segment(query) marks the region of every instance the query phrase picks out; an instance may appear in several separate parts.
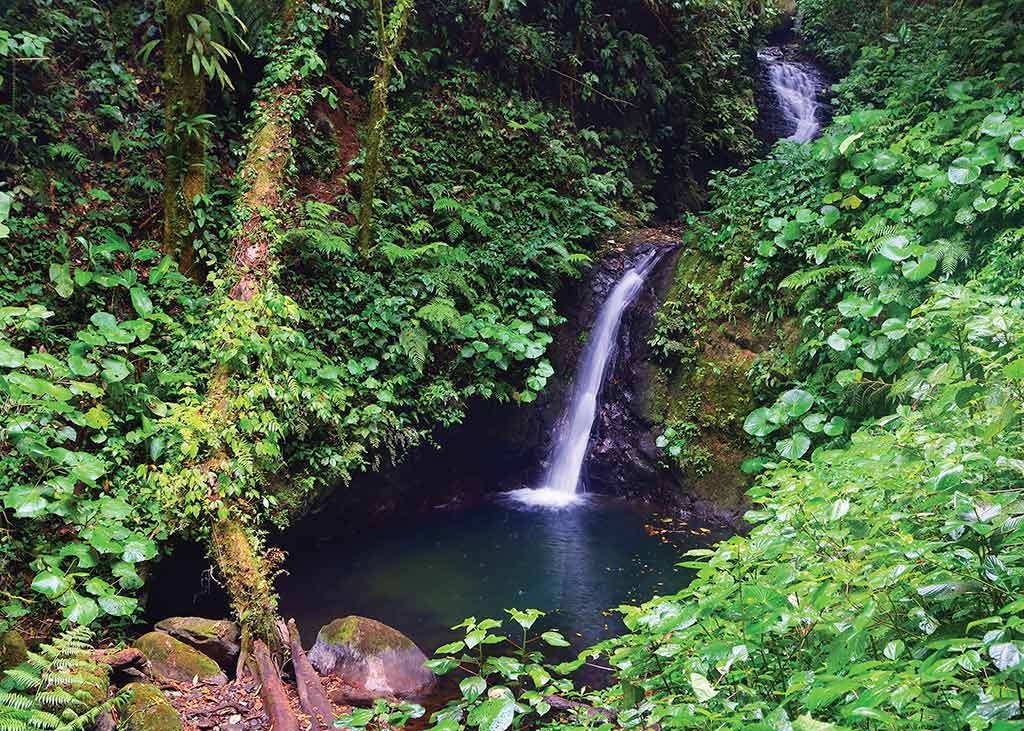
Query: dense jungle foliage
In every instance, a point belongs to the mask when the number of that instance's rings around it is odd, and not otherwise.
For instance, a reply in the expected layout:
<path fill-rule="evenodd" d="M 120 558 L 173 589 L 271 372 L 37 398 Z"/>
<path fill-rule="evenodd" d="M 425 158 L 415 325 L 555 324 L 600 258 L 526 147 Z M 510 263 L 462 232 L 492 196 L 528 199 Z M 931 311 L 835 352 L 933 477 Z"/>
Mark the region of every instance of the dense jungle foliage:
<path fill-rule="evenodd" d="M 372 3 L 267 3 L 25 2 L 5 4 L 0 39 L 3 70 L 0 315 L 3 406 L 0 559 L 5 622 L 53 617 L 70 623 L 130 623 L 138 614 L 148 563 L 175 534 L 203 539 L 214 520 L 238 520 L 257 544 L 264 528 L 285 526 L 326 490 L 391 460 L 460 419 L 475 397 L 529 403 L 553 373 L 546 355 L 559 315 L 553 294 L 565 277 L 577 274 L 607 230 L 652 214 L 654 180 L 700 156 L 749 154 L 755 146 L 748 38 L 757 19 L 745 2 L 715 2 L 694 16 L 669 4 L 401 3 L 388 10 L 389 34 L 410 14 L 408 39 L 397 53 L 370 249 L 361 251 L 356 234 L 365 145 L 380 124 L 365 125 L 379 42 Z"/>
<path fill-rule="evenodd" d="M 117 702 L 83 696 L 78 669 L 95 670 L 84 624 L 123 637 L 141 617 L 150 566 L 175 538 L 205 542 L 249 641 L 274 645 L 276 553 L 264 550 L 267 531 L 285 528 L 354 474 L 397 462 L 414 445 L 436 441 L 479 399 L 529 404 L 551 379 L 557 289 L 597 256 L 607 234 L 697 201 L 705 168 L 751 162 L 757 153 L 754 44 L 780 12 L 772 5 L 736 0 L 609 2 L 334 0 L 327 2 L 14 0 L 0 10 L 0 499 L 0 627 L 55 639 L 0 686 L 0 729 L 82 727 Z M 1024 193 L 1024 6 L 1013 0 L 799 0 L 801 43 L 840 79 L 831 91 L 833 120 L 813 144 L 777 143 L 763 161 L 712 176 L 706 214 L 687 214 L 684 245 L 715 269 L 662 307 L 651 348 L 665 369 L 686 368 L 706 333 L 742 319 L 773 347 L 758 354 L 747 376 L 759 404 L 734 425 L 750 451 L 750 531 L 685 558 L 699 575 L 681 592 L 620 610 L 629 631 L 569 660 L 561 633 L 533 630 L 540 612 L 511 610 L 507 619 L 469 619 L 429 665 L 437 674 L 458 673 L 460 695 L 430 717 L 432 730 L 533 728 L 870 729 L 1024 729 L 1024 506 L 1022 484 Z M 669 424 L 659 441 L 669 459 L 700 460 L 700 424 Z M 380 703 L 344 718 L 346 728 L 399 726 L 423 709 Z M 612 667 L 616 682 L 603 690 L 575 688 L 569 675 L 589 660 Z"/>
<path fill-rule="evenodd" d="M 1024 504 L 1021 499 L 1022 293 L 1024 86 L 1023 8 L 1016 2 L 880 3 L 867 15 L 861 2 L 801 2 L 805 45 L 846 73 L 832 89 L 834 120 L 810 146 L 779 142 L 768 159 L 745 170 L 721 173 L 711 183 L 709 214 L 689 217 L 686 242 L 720 264 L 716 278 L 663 312 L 656 335 L 678 363 L 692 356 L 689 340 L 731 321 L 748 319 L 760 333 L 776 334 L 777 347 L 759 354 L 748 377 L 762 404 L 742 419 L 753 448 L 745 468 L 760 474 L 752 490 L 751 533 L 690 554 L 700 577 L 680 593 L 622 611 L 631 632 L 602 646 L 621 682 L 597 701 L 618 711 L 619 726 L 733 729 L 1022 729 Z"/>

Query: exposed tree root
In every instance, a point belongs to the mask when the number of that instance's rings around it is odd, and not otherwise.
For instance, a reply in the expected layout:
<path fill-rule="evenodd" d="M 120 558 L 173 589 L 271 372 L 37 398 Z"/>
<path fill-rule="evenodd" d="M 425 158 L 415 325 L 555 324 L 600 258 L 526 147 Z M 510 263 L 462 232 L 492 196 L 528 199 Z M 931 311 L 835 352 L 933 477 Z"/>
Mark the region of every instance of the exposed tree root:
<path fill-rule="evenodd" d="M 334 717 L 333 706 L 327 695 L 320 677 L 312 666 L 303 649 L 299 632 L 294 619 L 290 619 L 287 624 L 287 630 L 298 695 L 302 710 L 315 722 L 319 723 L 319 728 L 325 730 L 330 728 Z"/>
<path fill-rule="evenodd" d="M 256 638 L 253 642 L 253 655 L 256 661 L 258 676 L 265 713 L 269 722 L 271 731 L 299 731 L 299 725 L 298 720 L 288 701 L 278 668 L 275 664 L 267 646 L 262 640 Z"/>

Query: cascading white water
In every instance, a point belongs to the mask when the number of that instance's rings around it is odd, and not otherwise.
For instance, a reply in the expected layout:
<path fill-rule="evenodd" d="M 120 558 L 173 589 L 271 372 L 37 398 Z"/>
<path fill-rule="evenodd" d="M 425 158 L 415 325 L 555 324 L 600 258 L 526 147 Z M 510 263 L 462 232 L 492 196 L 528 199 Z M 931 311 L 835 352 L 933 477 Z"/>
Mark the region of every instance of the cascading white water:
<path fill-rule="evenodd" d="M 808 142 L 814 139 L 820 130 L 821 125 L 818 116 L 820 105 L 816 97 L 824 84 L 813 68 L 805 64 L 783 59 L 776 49 L 767 49 L 759 54 L 759 58 L 767 67 L 769 82 L 778 100 L 781 113 L 785 121 L 794 132 L 786 139 L 797 142 Z"/>
<path fill-rule="evenodd" d="M 578 491 L 583 464 L 598 404 L 598 398 L 607 368 L 615 352 L 616 338 L 624 311 L 637 297 L 645 280 L 665 251 L 655 249 L 646 254 L 620 278 L 600 310 L 597 320 L 591 331 L 576 371 L 571 399 L 565 412 L 558 424 L 558 434 L 550 455 L 550 462 L 541 487 L 511 491 L 508 495 L 518 501 L 529 505 L 549 507 L 565 507 L 579 500 Z"/>

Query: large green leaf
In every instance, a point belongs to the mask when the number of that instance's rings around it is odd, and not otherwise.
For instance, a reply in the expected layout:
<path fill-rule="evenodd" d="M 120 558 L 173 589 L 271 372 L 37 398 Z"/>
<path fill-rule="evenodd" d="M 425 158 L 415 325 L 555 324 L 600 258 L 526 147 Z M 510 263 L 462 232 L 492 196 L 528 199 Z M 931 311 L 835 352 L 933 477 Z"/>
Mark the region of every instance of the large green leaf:
<path fill-rule="evenodd" d="M 52 599 L 64 593 L 72 585 L 63 573 L 55 570 L 44 570 L 36 574 L 31 584 L 32 589 L 42 594 L 48 598 Z"/>
<path fill-rule="evenodd" d="M 4 342 L 0 342 L 0 367 L 13 368 L 18 368 L 23 364 L 25 359 L 24 352 Z"/>
<path fill-rule="evenodd" d="M 780 396 L 780 401 L 783 405 L 786 413 L 790 418 L 798 418 L 810 410 L 814 404 L 815 397 L 810 393 L 802 389 L 796 388 L 787 391 Z"/>
<path fill-rule="evenodd" d="M 76 592 L 72 592 L 69 596 L 63 612 L 66 619 L 73 624 L 87 625 L 96 620 L 100 613 L 100 607 L 94 599 L 82 596 Z"/>
<path fill-rule="evenodd" d="M 472 701 L 479 697 L 486 690 L 487 684 L 486 680 L 479 676 L 471 676 L 462 680 L 459 685 L 460 691 L 464 699 L 468 701 Z"/>
<path fill-rule="evenodd" d="M 978 179 L 981 174 L 981 168 L 969 158 L 965 157 L 960 157 L 953 161 L 948 170 L 947 175 L 949 181 L 954 184 L 959 185 L 969 185 Z"/>
<path fill-rule="evenodd" d="M 713 687 L 705 676 L 699 673 L 694 672 L 689 675 L 690 684 L 695 696 L 699 702 L 703 703 L 718 695 L 718 691 Z"/>
<path fill-rule="evenodd" d="M 477 727 L 480 731 L 504 731 L 511 726 L 515 716 L 515 702 L 510 694 L 486 700 L 470 712 L 467 718 L 467 723 L 471 726 Z"/>
<path fill-rule="evenodd" d="M 776 443 L 776 450 L 783 458 L 790 459 L 798 459 L 804 455 L 810 447 L 811 443 L 809 436 L 801 431 L 788 438 L 780 441 Z"/>
<path fill-rule="evenodd" d="M 744 431 L 754 436 L 762 437 L 767 435 L 776 429 L 778 425 L 771 420 L 771 413 L 768 408 L 762 407 L 751 412 L 746 418 L 743 425 Z"/>
<path fill-rule="evenodd" d="M 144 318 L 153 313 L 154 309 L 153 303 L 143 287 L 137 286 L 130 289 L 130 297 L 134 308 L 140 317 Z"/>

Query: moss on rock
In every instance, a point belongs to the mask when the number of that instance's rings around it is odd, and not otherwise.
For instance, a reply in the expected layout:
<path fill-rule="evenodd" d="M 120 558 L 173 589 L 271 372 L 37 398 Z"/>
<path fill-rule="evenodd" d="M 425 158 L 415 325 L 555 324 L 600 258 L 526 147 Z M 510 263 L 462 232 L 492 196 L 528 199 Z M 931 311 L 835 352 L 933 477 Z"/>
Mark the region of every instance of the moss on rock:
<path fill-rule="evenodd" d="M 392 649 L 404 649 L 415 648 L 415 644 L 408 637 L 394 629 L 375 620 L 357 616 L 350 616 L 335 620 L 321 628 L 317 639 L 333 645 L 344 645 L 364 654 L 372 654 Z"/>
<path fill-rule="evenodd" d="M 217 662 L 224 668 L 230 668 L 238 657 L 240 650 L 240 629 L 237 623 L 226 620 L 218 620 L 195 617 L 171 617 L 157 623 L 155 629 L 166 633 L 201 652 Z"/>
<path fill-rule="evenodd" d="M 0 633 L 0 673 L 8 669 L 15 667 L 23 662 L 27 659 L 27 647 L 25 642 L 21 635 L 16 630 L 10 629 Z"/>
<path fill-rule="evenodd" d="M 136 640 L 135 645 L 146 657 L 153 673 L 171 680 L 187 683 L 196 677 L 202 682 L 217 685 L 227 684 L 227 678 L 215 661 L 193 648 L 163 632 L 155 631 L 146 634 Z"/>
<path fill-rule="evenodd" d="M 417 699 L 429 694 L 437 683 L 432 672 L 424 667 L 427 658 L 414 642 L 397 630 L 375 620 L 357 616 L 349 616 L 335 620 L 320 629 L 316 642 L 309 653 L 309 660 L 319 673 L 333 675 L 341 679 L 345 688 L 343 694 L 334 698 L 345 703 L 369 701 L 378 698 Z"/>
<path fill-rule="evenodd" d="M 121 720 L 118 726 L 119 731 L 183 731 L 183 724 L 175 709 L 162 691 L 157 686 L 147 683 L 132 683 L 124 688 L 131 694 L 131 701 L 123 711 Z"/>
<path fill-rule="evenodd" d="M 671 428 L 682 449 L 675 458 L 664 455 L 684 489 L 697 500 L 729 512 L 740 513 L 750 504 L 746 494 L 751 479 L 739 468 L 750 451 L 750 442 L 742 427 L 745 416 L 756 407 L 755 390 L 747 375 L 761 354 L 777 341 L 774 333 L 760 332 L 733 293 L 734 266 L 694 250 L 687 250 L 678 259 L 676 277 L 659 315 L 653 345 L 664 357 L 647 395 L 646 412 L 658 435 Z"/>

